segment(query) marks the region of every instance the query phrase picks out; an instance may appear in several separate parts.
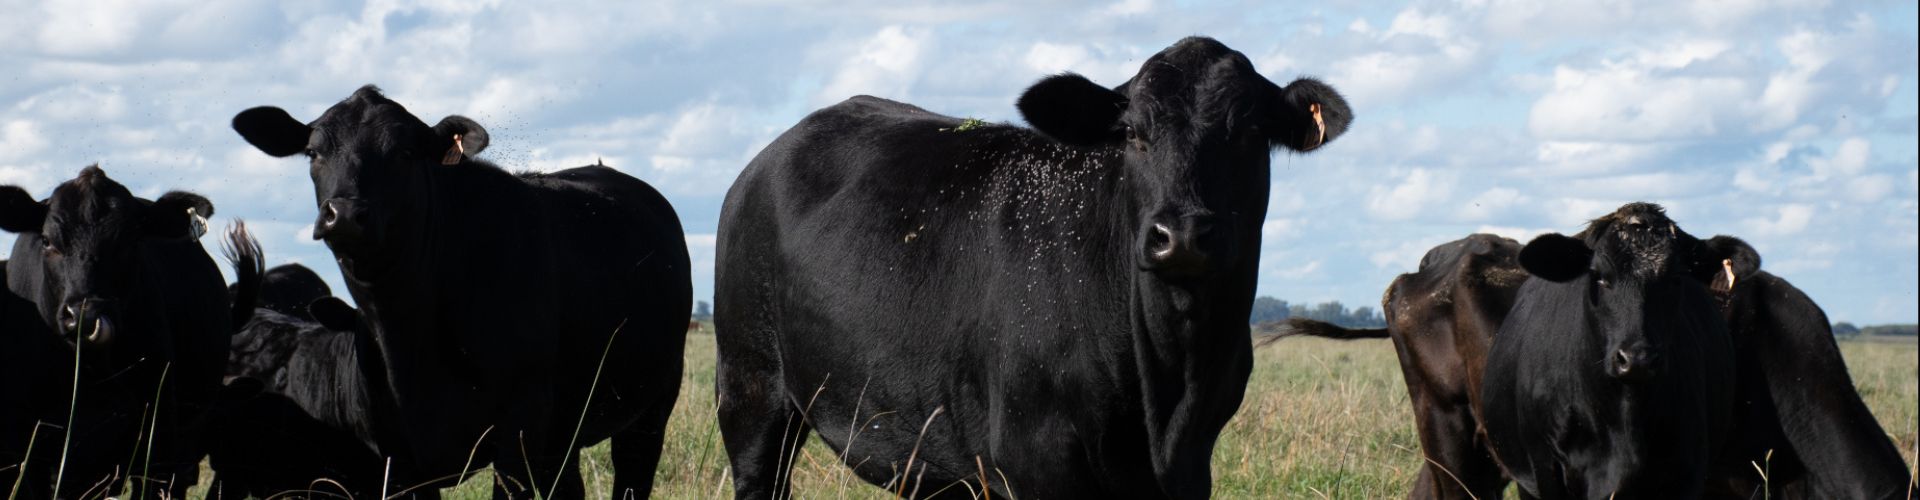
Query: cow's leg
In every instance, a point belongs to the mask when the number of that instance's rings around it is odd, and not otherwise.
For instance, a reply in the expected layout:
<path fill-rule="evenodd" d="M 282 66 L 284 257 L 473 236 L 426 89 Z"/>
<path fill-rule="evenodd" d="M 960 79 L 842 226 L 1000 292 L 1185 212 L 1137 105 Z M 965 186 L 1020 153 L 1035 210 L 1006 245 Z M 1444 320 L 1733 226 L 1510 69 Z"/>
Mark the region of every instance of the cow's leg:
<path fill-rule="evenodd" d="M 1498 498 L 1507 481 L 1485 448 L 1475 442 L 1476 423 L 1464 402 L 1450 405 L 1414 405 L 1420 410 L 1417 422 L 1422 452 L 1426 461 L 1409 498 L 1420 499 L 1443 499 Z"/>
<path fill-rule="evenodd" d="M 731 466 L 736 499 L 781 499 L 789 497 L 791 466 L 800 447 L 812 430 L 797 411 L 779 391 L 765 387 L 775 383 L 773 377 L 744 380 L 736 374 L 723 371 L 720 382 L 718 410 L 720 428 Z"/>
<path fill-rule="evenodd" d="M 615 472 L 612 499 L 645 499 L 650 497 L 657 465 L 661 454 L 668 419 L 671 414 L 671 402 L 665 405 L 651 405 L 641 418 L 612 437 L 611 460 Z"/>
<path fill-rule="evenodd" d="M 579 461 L 580 452 L 575 450 L 568 452 L 563 467 L 557 471 L 557 476 L 553 467 L 536 468 L 537 477 L 535 483 L 544 486 L 540 493 L 545 498 L 550 500 L 575 499 L 582 499 L 586 497 Z"/>
<path fill-rule="evenodd" d="M 538 440 L 530 434 L 524 438 L 525 443 L 502 443 L 514 447 L 509 451 L 504 449 L 495 460 L 493 465 L 495 474 L 494 495 L 495 500 L 544 498 L 553 499 L 576 499 L 584 497 L 584 488 L 579 471 L 578 451 L 537 453 L 536 443 L 544 444 L 544 440 Z M 521 446 L 525 446 L 524 450 L 534 456 L 523 455 Z M 563 457 L 567 458 L 563 468 L 561 463 Z"/>

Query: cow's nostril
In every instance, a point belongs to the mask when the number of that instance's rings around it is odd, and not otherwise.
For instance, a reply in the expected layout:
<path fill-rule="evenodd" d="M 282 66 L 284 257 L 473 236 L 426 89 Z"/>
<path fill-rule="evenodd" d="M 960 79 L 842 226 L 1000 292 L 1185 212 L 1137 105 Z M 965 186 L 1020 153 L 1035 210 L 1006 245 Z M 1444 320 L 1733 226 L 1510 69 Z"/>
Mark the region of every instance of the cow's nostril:
<path fill-rule="evenodd" d="M 1174 237 L 1171 229 L 1164 224 L 1156 223 L 1153 231 L 1149 234 L 1148 248 L 1156 258 L 1166 258 L 1172 255 L 1175 250 Z"/>
<path fill-rule="evenodd" d="M 1620 377 L 1633 377 L 1639 375 L 1644 371 L 1645 367 L 1637 366 L 1635 358 L 1627 349 L 1618 349 L 1613 355 L 1613 371 L 1615 376 Z"/>
<path fill-rule="evenodd" d="M 330 227 L 334 226 L 338 220 L 339 215 L 335 206 L 335 202 L 331 200 L 322 205 L 322 221 L 323 225 Z"/>
<path fill-rule="evenodd" d="M 68 333 L 75 332 L 78 327 L 78 315 L 72 305 L 68 304 L 61 309 L 59 317 L 63 333 Z"/>

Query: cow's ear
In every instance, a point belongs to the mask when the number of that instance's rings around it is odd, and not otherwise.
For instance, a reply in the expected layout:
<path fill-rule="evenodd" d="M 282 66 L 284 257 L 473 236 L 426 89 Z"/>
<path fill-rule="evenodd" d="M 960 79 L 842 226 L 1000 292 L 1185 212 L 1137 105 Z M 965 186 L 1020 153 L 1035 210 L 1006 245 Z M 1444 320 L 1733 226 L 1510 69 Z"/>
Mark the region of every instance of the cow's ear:
<path fill-rule="evenodd" d="M 1761 257 L 1755 249 L 1746 242 L 1736 237 L 1724 235 L 1717 235 L 1709 239 L 1702 241 L 1701 245 L 1708 258 L 1704 264 L 1708 265 L 1712 271 L 1718 274 L 1723 274 L 1729 269 L 1733 272 L 1732 276 L 1738 279 L 1745 279 L 1761 269 L 1762 262 Z"/>
<path fill-rule="evenodd" d="M 0 186 L 0 230 L 15 233 L 38 232 L 43 226 L 48 210 L 47 204 L 36 201 L 22 188 L 15 186 Z"/>
<path fill-rule="evenodd" d="M 1279 90 L 1278 109 L 1272 110 L 1266 121 L 1266 130 L 1270 141 L 1275 145 L 1303 152 L 1314 150 L 1344 133 L 1353 119 L 1352 111 L 1342 96 L 1329 85 L 1312 78 L 1300 78 Z"/>
<path fill-rule="evenodd" d="M 458 158 L 452 155 L 462 153 L 467 157 L 476 156 L 489 145 L 489 136 L 485 129 L 475 121 L 460 115 L 450 115 L 433 127 L 438 144 L 444 145 L 448 148 L 447 157 L 457 163 Z M 453 142 L 457 136 L 460 144 L 456 147 Z"/>
<path fill-rule="evenodd" d="M 311 134 L 311 128 L 298 121 L 281 108 L 268 106 L 248 109 L 236 115 L 232 122 L 232 127 L 248 142 L 263 152 L 276 157 L 284 157 L 306 151 Z"/>
<path fill-rule="evenodd" d="M 308 312 L 316 321 L 329 330 L 338 331 L 358 331 L 360 327 L 359 317 L 356 311 L 342 300 L 336 297 L 329 296 L 317 299 L 308 305 Z"/>
<path fill-rule="evenodd" d="M 1593 251 L 1581 240 L 1555 233 L 1538 236 L 1522 248 L 1518 257 L 1521 266 L 1534 276 L 1554 282 L 1565 282 L 1586 274 L 1592 265 Z"/>
<path fill-rule="evenodd" d="M 197 238 L 206 232 L 206 218 L 211 216 L 214 211 L 213 205 L 207 198 L 194 193 L 179 191 L 171 191 L 164 194 L 149 207 L 144 228 L 149 236 L 164 238 L 183 237 Z"/>
<path fill-rule="evenodd" d="M 1128 105 L 1128 99 L 1122 94 L 1100 86 L 1077 74 L 1067 73 L 1046 78 L 1028 88 L 1015 104 L 1026 121 L 1040 132 L 1060 142 L 1075 145 L 1092 145 L 1121 138 L 1123 132 L 1119 126 L 1119 119 Z"/>

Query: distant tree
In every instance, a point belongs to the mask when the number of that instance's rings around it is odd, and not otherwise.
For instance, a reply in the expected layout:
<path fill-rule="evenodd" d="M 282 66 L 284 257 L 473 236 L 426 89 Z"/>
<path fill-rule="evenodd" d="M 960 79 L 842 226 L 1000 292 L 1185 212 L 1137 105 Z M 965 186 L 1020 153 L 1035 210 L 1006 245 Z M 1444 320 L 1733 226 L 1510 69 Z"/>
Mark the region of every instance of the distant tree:
<path fill-rule="evenodd" d="M 711 306 L 707 301 L 697 301 L 692 315 L 692 319 L 702 321 L 708 321 L 712 319 Z"/>
<path fill-rule="evenodd" d="M 1290 317 L 1289 305 L 1286 301 L 1261 295 L 1254 300 L 1249 320 L 1249 324 L 1259 325 L 1284 321 Z"/>
<path fill-rule="evenodd" d="M 1338 301 L 1331 301 L 1310 306 L 1305 304 L 1292 304 L 1284 300 L 1263 296 L 1255 299 L 1250 316 L 1250 325 L 1266 325 L 1294 318 L 1299 318 L 1330 323 L 1347 328 L 1380 328 L 1386 326 L 1384 316 L 1369 305 L 1350 310 Z"/>
<path fill-rule="evenodd" d="M 1344 326 L 1356 328 L 1376 328 L 1385 326 L 1384 318 L 1368 306 L 1362 306 L 1353 310 L 1349 317 L 1349 324 Z"/>
<path fill-rule="evenodd" d="M 1836 337 L 1845 338 L 1851 338 L 1859 336 L 1861 331 L 1858 327 L 1849 322 L 1842 321 L 1832 326 L 1833 333 Z"/>
<path fill-rule="evenodd" d="M 1344 323 L 1346 318 L 1346 308 L 1337 300 L 1320 304 L 1314 308 L 1313 319 L 1337 324 Z"/>
<path fill-rule="evenodd" d="M 1871 336 L 1913 336 L 1920 335 L 1920 325 L 1912 324 L 1892 324 L 1888 325 L 1877 325 L 1862 327 L 1860 330 L 1862 335 Z"/>

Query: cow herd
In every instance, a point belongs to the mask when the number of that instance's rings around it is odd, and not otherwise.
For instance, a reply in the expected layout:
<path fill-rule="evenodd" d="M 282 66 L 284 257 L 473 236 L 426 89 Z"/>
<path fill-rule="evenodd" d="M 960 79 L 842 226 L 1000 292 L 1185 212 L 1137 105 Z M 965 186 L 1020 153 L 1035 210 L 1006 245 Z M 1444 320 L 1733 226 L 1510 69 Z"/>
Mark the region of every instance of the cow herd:
<path fill-rule="evenodd" d="M 490 465 L 495 498 L 647 498 L 679 387 L 691 299 L 690 258 L 675 210 L 648 184 L 603 165 L 514 174 L 477 157 L 490 143 L 482 125 L 457 115 L 430 125 L 368 85 L 307 123 L 274 106 L 243 110 L 231 127 L 263 154 L 309 161 L 316 215 L 312 237 L 331 250 L 355 308 L 298 263 L 271 268 L 242 222 L 219 234 L 237 282 L 228 286 L 200 243 L 213 202 L 185 191 L 144 200 L 93 166 L 39 200 L 17 186 L 0 186 L 0 228 L 19 236 L 0 276 L 0 488 L 6 498 L 184 497 L 209 464 L 208 497 L 430 498 Z M 1132 78 L 1108 87 L 1072 73 L 1043 78 L 1016 101 L 1030 128 L 966 121 L 863 95 L 809 114 L 748 163 L 722 205 L 716 251 L 717 418 L 736 498 L 785 498 L 799 445 L 816 434 L 857 477 L 905 497 L 1204 498 L 1211 494 L 1214 441 L 1240 406 L 1253 365 L 1249 318 L 1276 149 L 1306 154 L 1343 135 L 1354 114 L 1334 88 L 1307 77 L 1279 86 L 1223 44 L 1196 36 L 1152 55 Z M 1496 498 L 1511 481 L 1525 498 L 1805 497 L 1902 498 L 1914 488 L 1899 455 L 1853 389 L 1819 308 L 1790 284 L 1759 269 L 1759 255 L 1735 238 L 1694 239 L 1654 204 L 1634 203 L 1596 219 L 1577 235 L 1544 235 L 1527 244 L 1480 234 L 1437 247 L 1386 292 L 1387 329 L 1362 331 L 1296 320 L 1293 333 L 1346 338 L 1391 337 L 1399 352 L 1425 462 L 1413 498 Z M 612 491 L 584 490 L 581 449 L 611 440 Z M 1756 477 L 1756 460 L 1771 460 L 1772 476 Z"/>

